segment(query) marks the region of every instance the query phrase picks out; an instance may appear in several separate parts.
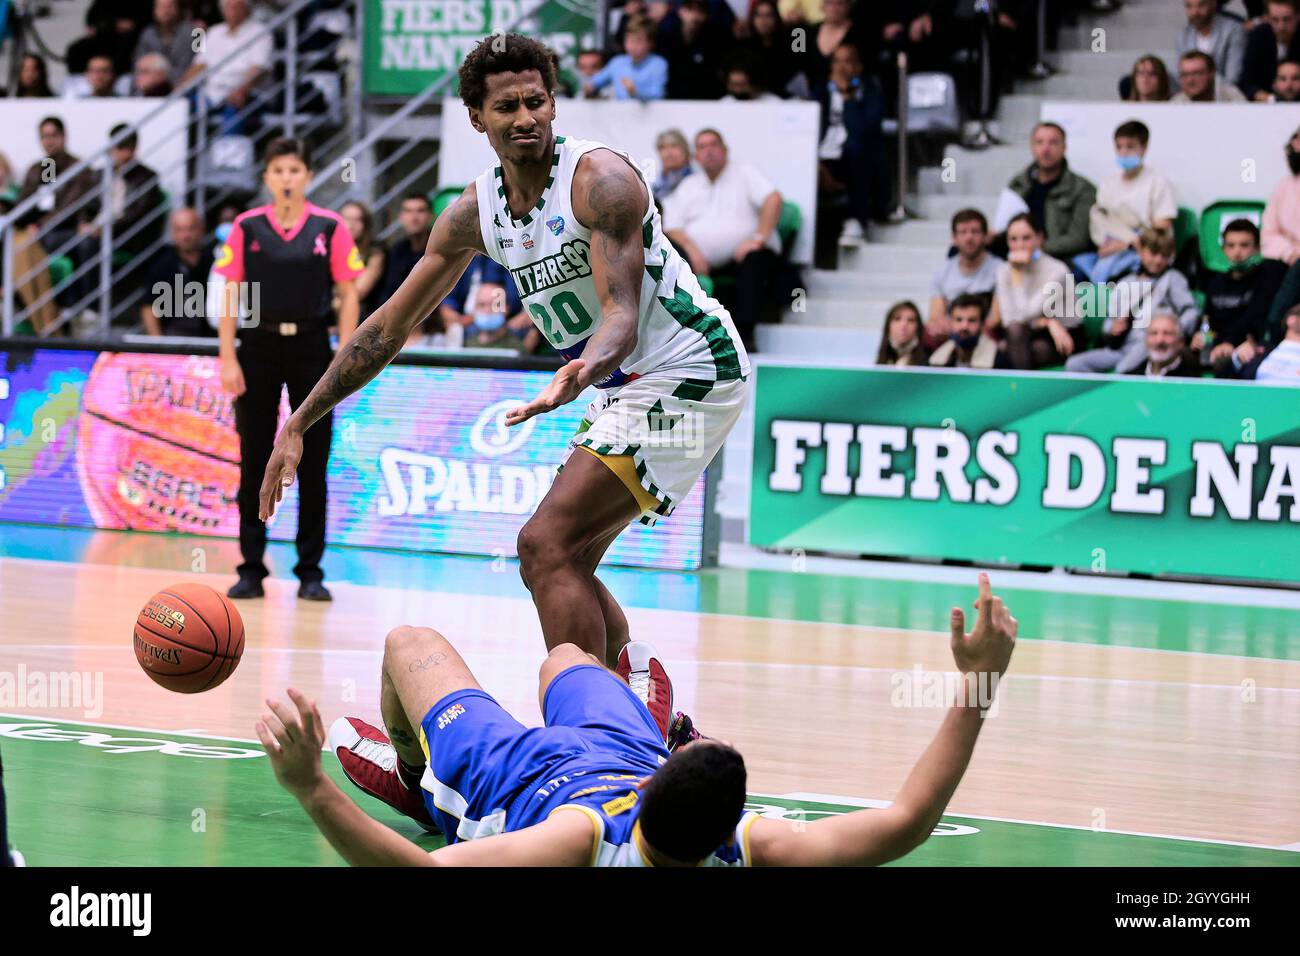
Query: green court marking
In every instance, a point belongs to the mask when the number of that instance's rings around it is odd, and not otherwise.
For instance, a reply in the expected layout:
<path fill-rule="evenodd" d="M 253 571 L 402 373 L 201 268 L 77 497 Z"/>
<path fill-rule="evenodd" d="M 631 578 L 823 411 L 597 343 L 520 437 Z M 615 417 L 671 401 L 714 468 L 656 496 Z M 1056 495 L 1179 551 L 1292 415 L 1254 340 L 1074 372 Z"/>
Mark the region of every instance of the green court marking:
<path fill-rule="evenodd" d="M 971 585 L 751 569 L 724 568 L 692 573 L 601 567 L 600 577 L 619 601 L 628 607 L 737 615 L 759 618 L 947 632 L 950 606 L 970 607 L 975 594 L 976 569 L 970 569 Z M 993 582 L 1019 619 L 1021 639 L 1047 639 L 1078 643 L 1300 661 L 1300 608 L 1224 603 L 1208 585 L 1199 601 L 1054 592 L 1023 586 L 1001 587 L 994 569 Z M 454 594 L 529 599 L 512 560 L 503 566 L 493 558 L 330 547 L 324 563 L 329 580 Z M 89 531 L 38 526 L 12 526 L 13 533 L 0 534 L 0 556 L 78 562 L 90 549 L 92 538 L 131 536 L 142 542 L 138 553 L 119 545 L 111 550 L 117 564 L 192 573 L 193 547 L 203 548 L 210 569 L 233 568 L 240 561 L 236 541 L 176 534 Z M 267 550 L 273 567 L 287 570 L 296 562 L 292 543 L 272 542 Z M 223 589 L 235 579 L 233 572 L 212 574 L 213 586 Z M 437 627 L 437 619 L 410 621 Z"/>
<path fill-rule="evenodd" d="M 0 751 L 3 755 L 10 838 L 32 866 L 314 866 L 343 864 L 295 801 L 277 785 L 262 748 L 254 743 L 139 729 L 120 729 L 31 716 L 0 715 Z M 896 865 L 932 866 L 979 865 L 1080 866 L 1300 865 L 1300 853 L 1265 848 L 1071 829 L 1047 825 L 944 816 L 938 834 Z M 375 800 L 362 796 L 344 780 L 336 760 L 324 757 L 326 772 L 373 816 L 431 851 L 443 842 Z M 785 816 L 808 821 L 857 808 L 813 799 L 751 795 L 749 808 L 770 817 Z"/>

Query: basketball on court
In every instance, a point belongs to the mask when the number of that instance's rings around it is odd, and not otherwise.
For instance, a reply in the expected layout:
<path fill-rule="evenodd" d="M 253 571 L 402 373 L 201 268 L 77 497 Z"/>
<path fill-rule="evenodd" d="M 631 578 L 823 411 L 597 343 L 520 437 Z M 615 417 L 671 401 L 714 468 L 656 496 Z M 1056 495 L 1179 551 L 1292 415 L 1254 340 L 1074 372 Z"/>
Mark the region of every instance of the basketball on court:
<path fill-rule="evenodd" d="M 137 660 L 148 676 L 167 690 L 188 694 L 203 692 L 220 685 L 233 673 L 244 650 L 244 626 L 239 614 L 228 598 L 206 585 L 186 583 L 172 586 L 156 593 L 139 612 L 134 630 L 133 643 Z"/>

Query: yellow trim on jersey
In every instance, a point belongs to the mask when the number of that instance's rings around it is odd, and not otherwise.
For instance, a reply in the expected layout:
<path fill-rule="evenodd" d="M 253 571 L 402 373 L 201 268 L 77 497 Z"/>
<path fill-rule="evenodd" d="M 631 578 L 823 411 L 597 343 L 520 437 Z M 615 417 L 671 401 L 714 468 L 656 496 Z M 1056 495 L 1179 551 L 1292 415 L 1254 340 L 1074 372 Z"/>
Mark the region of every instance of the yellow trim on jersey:
<path fill-rule="evenodd" d="M 593 824 L 593 841 L 591 857 L 589 866 L 595 866 L 599 858 L 599 853 L 604 831 L 604 824 L 596 812 L 587 807 L 579 804 L 564 804 L 549 813 L 547 819 L 555 813 L 567 809 L 572 809 L 581 811 L 589 817 Z"/>
<path fill-rule="evenodd" d="M 602 462 L 614 473 L 633 495 L 642 512 L 656 510 L 661 503 L 643 487 L 636 473 L 635 459 L 629 455 L 603 455 L 584 445 L 577 446 Z"/>
<path fill-rule="evenodd" d="M 430 761 L 430 750 L 426 734 L 423 726 L 420 727 L 419 742 L 420 746 L 426 758 L 426 766 Z"/>
<path fill-rule="evenodd" d="M 750 831 L 753 825 L 760 817 L 756 814 L 752 814 L 742 825 L 742 830 L 741 834 L 743 861 L 745 867 L 753 867 L 750 845 Z"/>

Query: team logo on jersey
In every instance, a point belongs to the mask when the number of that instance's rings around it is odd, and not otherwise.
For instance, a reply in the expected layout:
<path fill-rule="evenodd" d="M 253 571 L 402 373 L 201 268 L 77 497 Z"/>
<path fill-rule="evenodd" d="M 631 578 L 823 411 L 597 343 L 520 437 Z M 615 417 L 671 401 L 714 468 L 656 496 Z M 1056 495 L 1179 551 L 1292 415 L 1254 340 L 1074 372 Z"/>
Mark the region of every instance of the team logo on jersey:
<path fill-rule="evenodd" d="M 221 268 L 228 266 L 233 262 L 233 250 L 229 243 L 223 243 L 220 248 L 215 264 L 216 267 Z"/>
<path fill-rule="evenodd" d="M 249 251 L 252 252 L 260 252 L 261 250 L 260 244 L 255 238 L 251 243 Z"/>
<path fill-rule="evenodd" d="M 347 265 L 349 269 L 359 271 L 364 270 L 365 264 L 360 255 L 358 250 L 354 244 L 349 254 L 347 261 Z"/>
<path fill-rule="evenodd" d="M 531 238 L 529 233 L 524 233 L 522 236 L 522 245 L 524 249 L 532 249 L 536 243 Z"/>
<path fill-rule="evenodd" d="M 328 254 L 324 234 L 320 233 L 315 238 L 313 249 L 313 255 L 325 256 Z"/>
<path fill-rule="evenodd" d="M 514 243 L 513 239 L 507 238 L 498 238 L 499 248 L 503 249 L 508 248 L 513 248 Z"/>
<path fill-rule="evenodd" d="M 636 791 L 631 791 L 623 796 L 613 799 L 602 804 L 601 808 L 607 816 L 613 817 L 626 811 L 635 806 L 638 800 L 638 795 Z"/>
<path fill-rule="evenodd" d="M 459 716 L 465 713 L 465 709 L 463 705 L 459 704 L 455 704 L 438 716 L 436 727 L 440 730 L 447 726 Z"/>
<path fill-rule="evenodd" d="M 556 216 L 551 219 L 546 221 L 546 225 L 555 236 L 559 236 L 564 231 L 565 221 L 562 216 Z"/>

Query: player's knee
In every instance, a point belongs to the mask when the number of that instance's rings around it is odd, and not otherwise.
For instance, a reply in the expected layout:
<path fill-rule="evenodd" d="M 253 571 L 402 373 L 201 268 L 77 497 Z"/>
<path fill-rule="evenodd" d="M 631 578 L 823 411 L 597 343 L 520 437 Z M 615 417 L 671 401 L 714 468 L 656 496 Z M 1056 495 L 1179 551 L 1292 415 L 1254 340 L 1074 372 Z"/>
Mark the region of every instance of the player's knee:
<path fill-rule="evenodd" d="M 385 659 L 401 659 L 407 657 L 441 638 L 439 633 L 431 628 L 408 625 L 399 625 L 388 632 L 385 639 Z"/>
<path fill-rule="evenodd" d="M 601 663 L 595 657 L 574 643 L 563 643 L 552 648 L 542 666 L 542 673 L 557 673 L 569 667 L 581 664 Z"/>
<path fill-rule="evenodd" d="M 521 574 L 526 584 L 530 586 L 545 569 L 557 567 L 564 563 L 566 556 L 562 547 L 557 546 L 552 535 L 548 534 L 533 521 L 529 521 L 521 528 L 517 540 L 517 550 L 520 562 Z"/>

